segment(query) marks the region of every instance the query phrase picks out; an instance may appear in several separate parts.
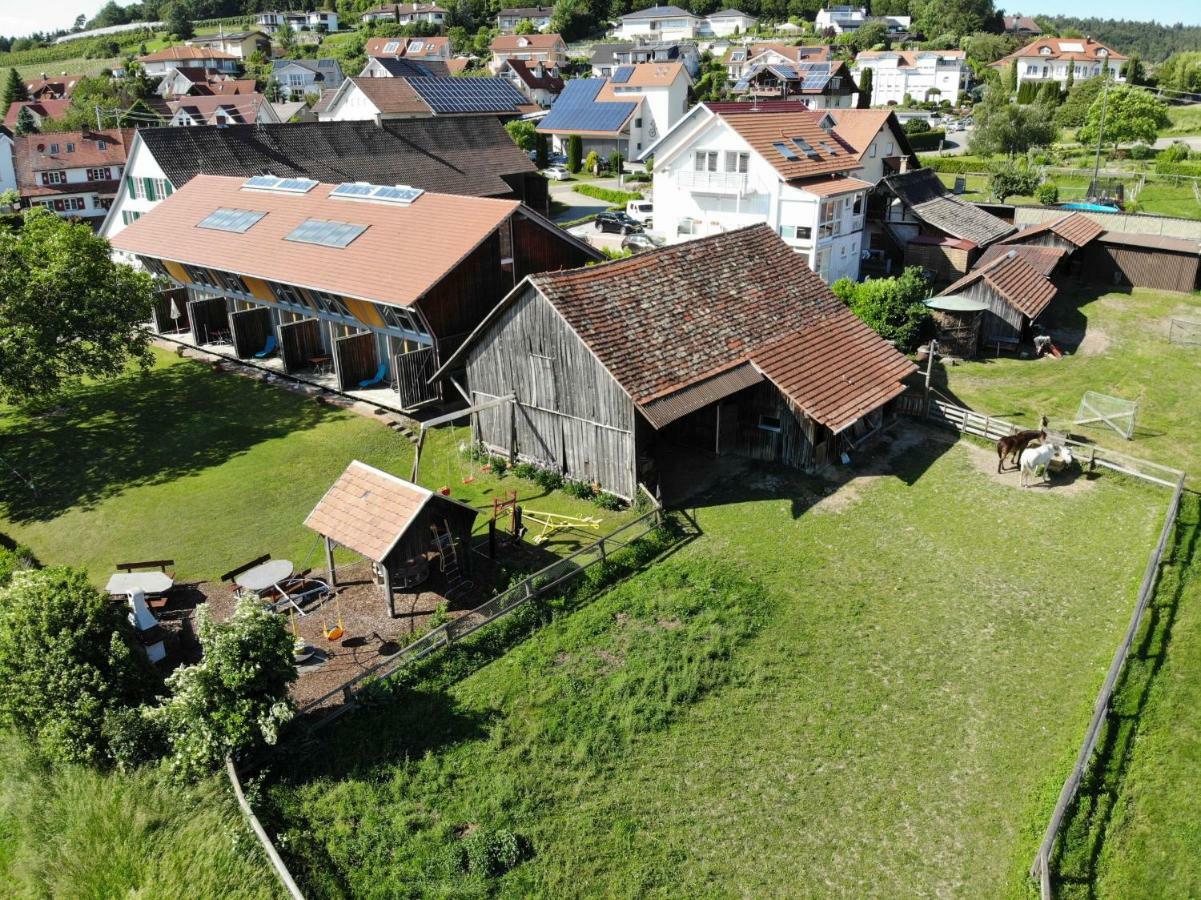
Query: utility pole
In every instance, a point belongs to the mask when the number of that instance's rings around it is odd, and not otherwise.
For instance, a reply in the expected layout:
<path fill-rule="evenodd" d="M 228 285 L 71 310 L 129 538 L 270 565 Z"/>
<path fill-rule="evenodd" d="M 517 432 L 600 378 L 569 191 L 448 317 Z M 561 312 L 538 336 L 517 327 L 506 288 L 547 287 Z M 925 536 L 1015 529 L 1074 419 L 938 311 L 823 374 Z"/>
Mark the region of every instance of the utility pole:
<path fill-rule="evenodd" d="M 1104 124 L 1106 119 L 1107 93 L 1109 80 L 1108 71 L 1106 67 L 1106 73 L 1104 76 L 1101 117 L 1098 132 L 1097 144 L 1095 156 L 1094 175 L 1092 184 L 1090 187 L 1090 193 L 1095 195 L 1097 187 L 1101 157 Z"/>
<path fill-rule="evenodd" d="M 98 104 L 94 104 L 94 109 L 96 117 L 97 129 L 98 132 L 103 130 L 100 107 Z"/>

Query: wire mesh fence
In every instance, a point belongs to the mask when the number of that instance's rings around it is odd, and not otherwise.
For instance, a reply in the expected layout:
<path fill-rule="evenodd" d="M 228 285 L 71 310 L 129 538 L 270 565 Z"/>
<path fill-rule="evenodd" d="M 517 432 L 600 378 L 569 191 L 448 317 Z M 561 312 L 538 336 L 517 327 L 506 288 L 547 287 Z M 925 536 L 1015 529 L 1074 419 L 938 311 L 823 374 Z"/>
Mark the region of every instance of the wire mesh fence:
<path fill-rule="evenodd" d="M 1091 391 L 1086 391 L 1077 410 L 1073 425 L 1092 425 L 1109 427 L 1128 440 L 1133 440 L 1137 411 L 1137 402 L 1110 396 Z"/>

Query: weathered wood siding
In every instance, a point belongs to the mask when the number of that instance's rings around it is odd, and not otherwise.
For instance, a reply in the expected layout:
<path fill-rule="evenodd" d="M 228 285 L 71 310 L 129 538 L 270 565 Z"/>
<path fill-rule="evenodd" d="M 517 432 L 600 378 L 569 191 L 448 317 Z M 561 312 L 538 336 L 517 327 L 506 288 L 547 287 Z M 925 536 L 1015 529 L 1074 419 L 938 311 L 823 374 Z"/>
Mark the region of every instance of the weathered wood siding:
<path fill-rule="evenodd" d="M 494 306 L 512 289 L 515 283 L 510 272 L 501 270 L 501 241 L 499 232 L 495 232 L 456 266 L 454 270 L 417 301 L 417 306 L 430 326 L 441 360 L 446 359 Z"/>
<path fill-rule="evenodd" d="M 268 336 L 273 333 L 273 324 L 271 310 L 265 307 L 257 307 L 229 313 L 229 318 L 235 354 L 242 359 L 250 358 L 265 348 Z"/>
<path fill-rule="evenodd" d="M 981 277 L 958 293 L 984 303 L 988 306 L 988 310 L 984 312 L 981 331 L 982 341 L 986 347 L 997 342 L 1012 343 L 1021 340 L 1025 317 L 1007 302 Z"/>
<path fill-rule="evenodd" d="M 560 235 L 523 215 L 516 215 L 512 217 L 513 253 L 516 283 L 527 275 L 541 272 L 582 267 L 594 259 L 585 250 L 567 241 Z M 546 184 L 546 179 L 539 175 L 538 179 Z"/>
<path fill-rule="evenodd" d="M 1084 248 L 1084 274 L 1091 281 L 1105 285 L 1144 287 L 1162 290 L 1189 292 L 1195 290 L 1199 281 L 1199 257 L 1191 255 L 1097 239 Z"/>
<path fill-rule="evenodd" d="M 282 358 L 286 372 L 294 372 L 311 367 L 313 357 L 323 355 L 321 341 L 319 320 L 315 318 L 309 318 L 280 324 L 279 331 Z"/>
<path fill-rule="evenodd" d="M 337 370 L 340 391 L 357 389 L 360 382 L 373 378 L 377 370 L 379 361 L 374 334 L 368 332 L 336 338 L 334 350 L 337 361 Z"/>
<path fill-rule="evenodd" d="M 535 289 L 529 287 L 500 315 L 467 355 L 467 384 L 476 402 L 512 393 L 516 398 L 516 410 L 503 406 L 478 414 L 479 437 L 495 452 L 509 453 L 563 471 L 567 477 L 599 483 L 605 489 L 629 499 L 636 489 L 633 437 L 634 407 L 631 400 L 554 309 Z"/>
<path fill-rule="evenodd" d="M 228 301 L 223 297 L 201 297 L 188 301 L 188 317 L 194 341 L 198 344 L 208 343 L 219 333 L 229 331 L 229 322 Z"/>

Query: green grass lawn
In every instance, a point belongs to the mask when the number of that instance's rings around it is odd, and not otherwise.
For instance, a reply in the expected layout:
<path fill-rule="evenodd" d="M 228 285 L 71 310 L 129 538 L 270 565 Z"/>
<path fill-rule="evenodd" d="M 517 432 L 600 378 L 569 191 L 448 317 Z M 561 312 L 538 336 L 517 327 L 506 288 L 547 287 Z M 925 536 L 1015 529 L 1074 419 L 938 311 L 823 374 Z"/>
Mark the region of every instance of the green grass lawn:
<path fill-rule="evenodd" d="M 1168 135 L 1192 135 L 1201 134 L 1201 103 L 1183 106 L 1169 106 L 1169 117 L 1171 121 L 1171 126 L 1161 134 Z"/>
<path fill-rule="evenodd" d="M 1201 207 L 1188 182 L 1173 183 L 1172 179 L 1151 177 L 1140 190 L 1133 209 L 1143 213 L 1195 219 L 1201 219 Z M 1059 189 L 1059 198 L 1061 202 L 1086 200 L 1090 180 L 1083 176 L 1055 175 L 1053 179 Z M 964 199 L 975 202 L 992 202 L 987 175 L 967 175 L 967 192 L 961 195 Z M 1006 203 L 1018 205 L 1031 205 L 1039 203 L 1033 196 L 1015 195 L 1006 198 Z M 948 187 L 953 187 L 957 176 L 952 173 L 939 173 L 940 180 Z M 1131 177 L 1131 185 L 1137 179 Z"/>
<path fill-rule="evenodd" d="M 350 718 L 269 789 L 277 824 L 312 896 L 370 893 L 374 886 L 404 883 L 423 895 L 580 896 L 1025 895 L 1024 873 L 1088 719 L 1096 690 L 1129 616 L 1142 567 L 1166 500 L 1163 493 L 1113 477 L 1050 490 L 1023 491 L 994 477 L 992 451 L 918 428 L 883 467 L 874 467 L 830 497 L 827 483 L 764 467 L 736 468 L 689 513 L 699 534 L 670 559 L 552 624 L 499 660 L 458 682 L 431 677 L 408 684 L 400 698 Z M 495 882 L 457 874 L 450 865 L 459 834 L 506 828 L 530 840 L 530 859 Z M 1099 520 L 1107 523 L 1104 542 L 1085 539 Z"/>
<path fill-rule="evenodd" d="M 14 477 L 0 480 L 0 532 L 31 546 L 44 563 L 70 563 L 86 570 L 101 585 L 119 560 L 175 558 L 180 579 L 212 579 L 262 552 L 294 560 L 300 567 L 320 564 L 315 535 L 303 526 L 304 518 L 352 458 L 404 477 L 411 475 L 414 448 L 404 438 L 367 417 L 316 402 L 283 390 L 159 352 L 151 372 L 83 386 L 69 394 L 57 408 L 39 416 L 0 406 L 0 467 L 13 466 L 37 489 Z M 488 510 L 497 491 L 517 490 L 522 502 L 550 512 L 602 517 L 606 531 L 635 513 L 608 513 L 589 503 L 511 476 L 499 480 L 459 453 L 459 444 L 471 442 L 467 426 L 436 429 L 427 441 L 419 481 L 434 490 L 449 485 L 453 496 Z M 579 534 L 548 544 L 551 550 L 575 547 Z"/>

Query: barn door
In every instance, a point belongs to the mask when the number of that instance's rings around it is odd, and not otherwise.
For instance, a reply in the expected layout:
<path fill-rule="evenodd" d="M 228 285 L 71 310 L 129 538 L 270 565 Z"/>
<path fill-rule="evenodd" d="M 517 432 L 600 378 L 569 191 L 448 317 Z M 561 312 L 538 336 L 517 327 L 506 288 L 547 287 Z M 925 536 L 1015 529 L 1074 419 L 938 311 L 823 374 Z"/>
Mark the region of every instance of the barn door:
<path fill-rule="evenodd" d="M 395 369 L 397 385 L 401 407 L 406 409 L 439 399 L 437 385 L 429 385 L 429 380 L 437 370 L 433 347 L 425 347 L 397 354 L 395 358 Z"/>

